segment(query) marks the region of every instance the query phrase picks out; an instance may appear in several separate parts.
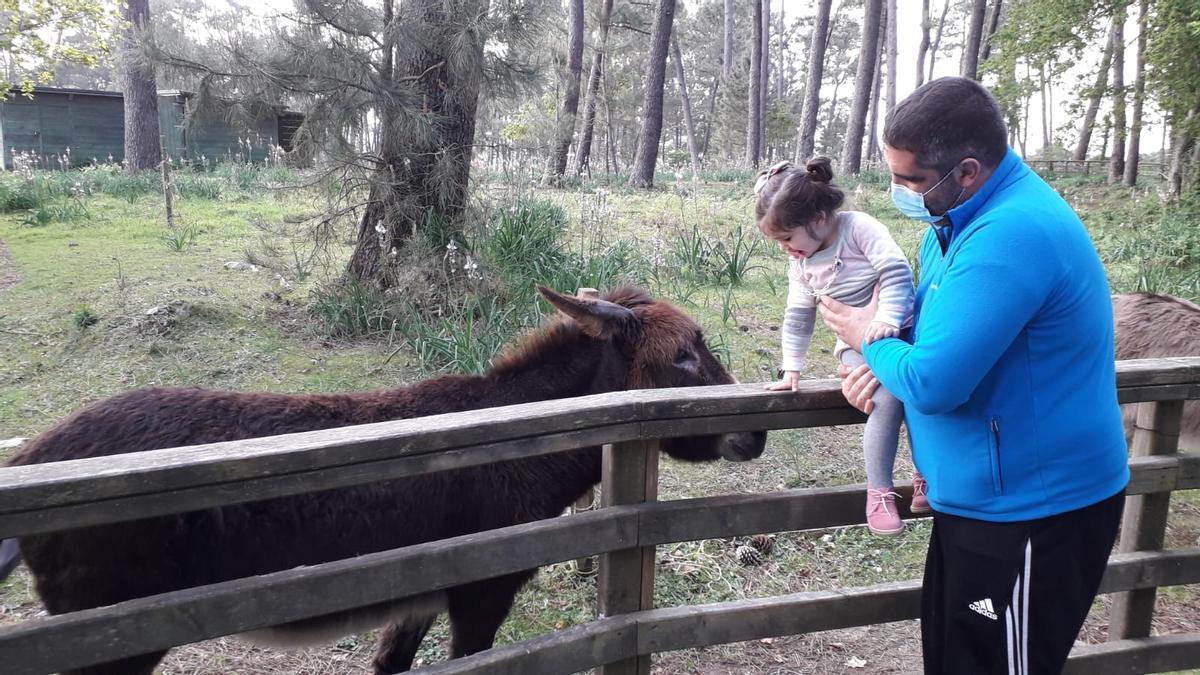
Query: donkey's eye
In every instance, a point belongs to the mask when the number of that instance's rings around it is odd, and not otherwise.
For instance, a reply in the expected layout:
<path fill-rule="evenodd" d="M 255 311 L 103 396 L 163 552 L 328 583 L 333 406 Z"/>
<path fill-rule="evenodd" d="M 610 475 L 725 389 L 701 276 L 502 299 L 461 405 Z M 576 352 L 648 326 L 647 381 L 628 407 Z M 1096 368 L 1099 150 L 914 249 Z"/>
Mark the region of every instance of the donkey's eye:
<path fill-rule="evenodd" d="M 683 365 L 693 360 L 693 354 L 688 348 L 680 348 L 674 358 L 675 365 Z"/>

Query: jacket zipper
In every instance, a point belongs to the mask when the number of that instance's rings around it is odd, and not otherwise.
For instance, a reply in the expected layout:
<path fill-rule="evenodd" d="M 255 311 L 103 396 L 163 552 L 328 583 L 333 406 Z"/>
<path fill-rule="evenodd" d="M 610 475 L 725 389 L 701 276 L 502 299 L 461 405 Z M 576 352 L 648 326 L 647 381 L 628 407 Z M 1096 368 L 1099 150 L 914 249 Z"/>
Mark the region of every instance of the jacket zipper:
<path fill-rule="evenodd" d="M 996 469 L 999 485 L 1000 492 L 1003 493 L 1004 489 L 1004 484 L 1002 471 L 1001 454 L 1001 442 L 999 424 L 997 418 L 992 418 L 990 423 L 994 439 L 996 454 Z"/>

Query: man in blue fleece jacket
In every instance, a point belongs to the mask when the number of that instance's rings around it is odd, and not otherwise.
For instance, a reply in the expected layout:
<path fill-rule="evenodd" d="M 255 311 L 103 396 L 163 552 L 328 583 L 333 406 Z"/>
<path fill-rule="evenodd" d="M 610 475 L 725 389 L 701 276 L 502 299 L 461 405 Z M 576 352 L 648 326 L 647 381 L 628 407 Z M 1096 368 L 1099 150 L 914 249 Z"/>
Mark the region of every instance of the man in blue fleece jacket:
<path fill-rule="evenodd" d="M 1094 597 L 1117 531 L 1128 477 L 1126 446 L 1116 395 L 1111 300 L 1105 273 L 1085 228 L 1070 206 L 1007 146 L 1007 133 L 996 101 L 979 83 L 963 78 L 942 78 L 925 84 L 888 113 L 884 131 L 885 157 L 893 177 L 893 200 L 905 214 L 931 223 L 921 245 L 914 325 L 908 342 L 894 338 L 863 344 L 863 332 L 874 307 L 856 309 L 823 299 L 821 311 L 830 327 L 849 344 L 860 345 L 867 364 L 846 375 L 843 388 L 852 404 L 869 411 L 871 394 L 880 383 L 904 403 L 916 466 L 928 481 L 928 499 L 934 511 L 922 600 L 922 638 L 926 673 L 1059 673 Z"/>

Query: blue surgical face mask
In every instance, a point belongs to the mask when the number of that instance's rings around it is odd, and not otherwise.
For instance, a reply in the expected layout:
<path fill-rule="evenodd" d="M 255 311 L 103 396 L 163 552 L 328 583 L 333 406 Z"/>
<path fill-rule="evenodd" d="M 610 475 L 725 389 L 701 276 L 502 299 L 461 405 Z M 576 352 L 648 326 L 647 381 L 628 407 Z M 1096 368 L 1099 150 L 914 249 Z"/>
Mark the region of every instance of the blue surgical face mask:
<path fill-rule="evenodd" d="M 891 183 L 891 194 L 893 202 L 900 212 L 907 217 L 929 223 L 934 223 L 940 220 L 944 216 L 931 214 L 926 206 L 924 197 L 938 187 L 954 172 L 953 168 L 930 188 L 924 192 L 917 192 L 901 184 Z"/>

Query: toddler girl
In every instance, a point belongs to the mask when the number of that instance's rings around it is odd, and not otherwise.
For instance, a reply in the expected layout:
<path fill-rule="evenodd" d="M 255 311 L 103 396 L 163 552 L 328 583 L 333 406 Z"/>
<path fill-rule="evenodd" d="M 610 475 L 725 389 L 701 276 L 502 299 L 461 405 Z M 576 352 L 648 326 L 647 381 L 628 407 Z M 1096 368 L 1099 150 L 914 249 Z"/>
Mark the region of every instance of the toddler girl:
<path fill-rule="evenodd" d="M 880 305 L 866 335 L 867 342 L 897 335 L 911 324 L 914 298 L 912 271 L 904 255 L 883 224 L 863 212 L 838 210 L 844 200 L 844 192 L 831 183 L 833 174 L 829 158 L 812 159 L 803 169 L 784 161 L 759 174 L 754 189 L 756 197 L 756 224 L 763 234 L 776 241 L 789 256 L 789 289 L 782 331 L 783 381 L 766 386 L 770 390 L 797 390 L 814 329 L 817 300 L 823 294 L 858 308 L 870 303 L 878 284 Z M 869 529 L 878 534 L 898 534 L 904 527 L 895 508 L 892 474 L 903 410 L 901 403 L 881 386 L 873 397 L 874 407 L 866 424 L 863 441 L 868 486 L 866 512 Z M 851 369 L 865 362 L 857 348 L 838 340 L 834 356 Z M 915 475 L 912 512 L 929 511 L 923 477 Z"/>

